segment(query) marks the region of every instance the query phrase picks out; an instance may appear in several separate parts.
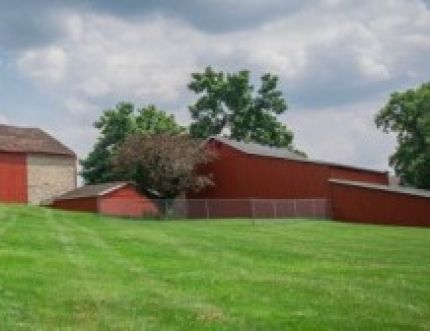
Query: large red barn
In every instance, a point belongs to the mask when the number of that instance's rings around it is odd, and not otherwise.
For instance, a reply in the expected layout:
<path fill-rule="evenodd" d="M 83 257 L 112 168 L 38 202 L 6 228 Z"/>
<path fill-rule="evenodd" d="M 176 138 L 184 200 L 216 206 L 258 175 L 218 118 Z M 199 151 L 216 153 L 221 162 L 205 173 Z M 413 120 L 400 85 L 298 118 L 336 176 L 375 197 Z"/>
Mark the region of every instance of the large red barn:
<path fill-rule="evenodd" d="M 189 198 L 210 199 L 330 199 L 329 179 L 334 178 L 388 185 L 388 173 L 379 171 L 307 159 L 288 150 L 263 146 L 257 144 L 240 142 L 217 136 L 209 139 L 206 145 L 218 155 L 215 160 L 199 169 L 203 173 L 211 174 L 215 185 L 207 188 L 197 193 L 189 193 Z"/>
<path fill-rule="evenodd" d="M 301 200 L 314 199 L 322 199 L 327 202 L 326 207 L 322 206 L 317 212 L 306 210 L 313 205 L 300 203 L 305 207 L 299 215 L 332 216 L 336 220 L 404 225 L 430 225 L 430 194 L 425 191 L 390 186 L 388 172 L 374 170 L 322 161 L 310 160 L 284 149 L 272 148 L 251 143 L 244 143 L 220 137 L 212 137 L 207 142 L 207 147 L 217 155 L 216 159 L 198 170 L 201 174 L 211 174 L 214 185 L 196 193 L 189 193 L 187 197 L 204 200 L 205 204 L 200 203 L 200 209 L 209 207 L 222 217 L 243 217 L 259 215 L 276 215 L 276 210 L 289 209 L 297 205 L 289 203 L 289 199 Z M 291 212 L 286 210 L 286 215 Z M 198 208 L 193 208 L 198 212 Z"/>

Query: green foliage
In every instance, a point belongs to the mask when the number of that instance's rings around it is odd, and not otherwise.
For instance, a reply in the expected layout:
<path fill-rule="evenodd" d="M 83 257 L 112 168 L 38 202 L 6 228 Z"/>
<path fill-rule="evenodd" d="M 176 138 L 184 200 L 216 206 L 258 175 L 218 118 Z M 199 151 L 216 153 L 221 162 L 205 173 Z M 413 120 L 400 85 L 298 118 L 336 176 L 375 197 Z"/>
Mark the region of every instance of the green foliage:
<path fill-rule="evenodd" d="M 169 115 L 152 105 L 135 110 L 135 107 L 129 103 L 119 103 L 115 108 L 104 111 L 99 120 L 93 125 L 101 132 L 93 149 L 85 160 L 81 160 L 82 170 L 81 174 L 87 184 L 101 183 L 109 181 L 123 179 L 124 174 L 117 173 L 112 166 L 112 158 L 115 153 L 128 136 L 136 133 L 147 134 L 165 133 L 178 134 L 186 130 L 177 124 L 173 115 Z"/>
<path fill-rule="evenodd" d="M 257 91 L 251 84 L 249 71 L 244 70 L 236 73 L 226 74 L 222 72 L 216 72 L 209 67 L 202 73 L 194 73 L 189 88 L 200 96 L 197 102 L 189 107 L 193 121 L 189 129 L 192 137 L 197 138 L 204 138 L 222 133 L 233 139 L 273 146 L 286 148 L 304 156 L 306 155 L 293 147 L 293 134 L 283 123 L 279 121 L 278 116 L 284 114 L 287 109 L 287 104 L 278 87 L 278 77 L 267 73 L 261 77 L 261 84 Z M 137 134 L 149 135 L 162 133 L 177 134 L 185 133 L 186 129 L 178 125 L 173 116 L 169 115 L 152 105 L 137 110 L 131 103 L 120 103 L 115 108 L 106 110 L 94 125 L 100 132 L 98 140 L 86 159 L 81 160 L 82 170 L 81 174 L 87 184 L 91 184 L 124 179 L 129 179 L 130 174 L 117 172 L 112 165 L 112 160 L 114 155 L 130 135 Z"/>
<path fill-rule="evenodd" d="M 142 191 L 150 190 L 159 192 L 161 198 L 174 199 L 183 192 L 192 191 L 198 191 L 207 186 L 214 185 L 210 177 L 202 174 L 198 174 L 195 169 L 213 160 L 213 156 L 209 149 L 206 148 L 199 139 L 192 138 L 188 135 L 175 135 L 163 133 L 150 135 L 144 134 L 134 134 L 129 136 L 121 146 L 113 158 L 113 164 L 119 173 L 125 174 L 125 178 L 136 183 L 138 188 Z"/>
<path fill-rule="evenodd" d="M 394 168 L 396 174 L 400 176 L 402 183 L 425 189 L 430 189 L 430 83 L 426 83 L 415 89 L 411 89 L 401 93 L 397 92 L 392 94 L 387 104 L 381 109 L 376 118 L 376 124 L 378 128 L 382 128 L 385 133 L 396 133 L 398 143 L 396 151 L 390 158 L 390 163 Z"/>
<path fill-rule="evenodd" d="M 192 81 L 187 87 L 200 96 L 194 105 L 189 106 L 193 122 L 190 127 L 190 133 L 193 137 L 204 138 L 222 133 L 233 139 L 252 142 L 272 146 L 292 149 L 293 134 L 286 126 L 279 121 L 277 116 L 283 114 L 287 109 L 287 104 L 280 91 L 277 87 L 278 77 L 267 73 L 261 77 L 261 85 L 257 92 L 250 82 L 250 72 L 245 70 L 234 73 L 215 72 L 210 66 L 202 73 L 192 73 Z"/>

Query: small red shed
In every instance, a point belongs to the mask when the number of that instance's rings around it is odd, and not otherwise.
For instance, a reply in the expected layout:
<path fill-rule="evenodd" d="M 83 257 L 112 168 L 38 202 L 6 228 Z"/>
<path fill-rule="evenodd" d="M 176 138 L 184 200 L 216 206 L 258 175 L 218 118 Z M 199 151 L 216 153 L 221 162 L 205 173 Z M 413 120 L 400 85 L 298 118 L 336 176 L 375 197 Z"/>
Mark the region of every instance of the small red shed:
<path fill-rule="evenodd" d="M 66 193 L 56 198 L 52 203 L 52 207 L 66 210 L 90 212 L 99 213 L 104 215 L 134 217 L 154 216 L 159 216 L 159 210 L 156 202 L 149 197 L 141 194 L 137 191 L 134 184 L 130 182 L 112 182 L 100 184 L 84 186 L 72 191 Z"/>

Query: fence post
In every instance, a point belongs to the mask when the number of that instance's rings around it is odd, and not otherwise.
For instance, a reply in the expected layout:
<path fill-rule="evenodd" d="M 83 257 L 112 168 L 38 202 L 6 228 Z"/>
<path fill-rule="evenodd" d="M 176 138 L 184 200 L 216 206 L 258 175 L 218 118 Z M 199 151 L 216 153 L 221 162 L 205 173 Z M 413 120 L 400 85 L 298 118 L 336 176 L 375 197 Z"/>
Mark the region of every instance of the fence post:
<path fill-rule="evenodd" d="M 313 199 L 312 202 L 312 218 L 316 218 L 316 207 L 315 205 L 317 201 L 315 200 L 317 199 Z"/>
<path fill-rule="evenodd" d="M 296 204 L 296 199 L 294 199 L 293 202 L 293 216 L 296 217 L 297 217 L 296 214 L 297 209 Z"/>
<path fill-rule="evenodd" d="M 203 200 L 205 201 L 205 205 L 206 217 L 208 219 L 210 218 L 208 204 L 208 199 Z"/>
<path fill-rule="evenodd" d="M 324 215 L 325 213 L 325 218 L 332 219 L 333 210 L 332 209 L 332 204 L 331 200 L 326 199 L 325 202 L 324 207 L 325 205 L 325 210 Z"/>
<path fill-rule="evenodd" d="M 274 213 L 274 218 L 278 218 L 277 217 L 276 201 L 274 200 L 272 200 L 273 211 Z"/>
<path fill-rule="evenodd" d="M 253 225 L 255 225 L 255 217 L 254 202 L 252 198 L 250 199 L 251 209 L 251 216 L 253 221 Z"/>

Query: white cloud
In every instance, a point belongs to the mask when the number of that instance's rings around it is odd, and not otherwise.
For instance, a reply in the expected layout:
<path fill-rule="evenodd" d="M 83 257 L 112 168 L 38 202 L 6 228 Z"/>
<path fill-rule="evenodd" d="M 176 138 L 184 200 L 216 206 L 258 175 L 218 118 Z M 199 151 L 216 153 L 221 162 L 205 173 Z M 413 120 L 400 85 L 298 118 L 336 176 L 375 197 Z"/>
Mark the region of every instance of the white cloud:
<path fill-rule="evenodd" d="M 52 84 L 58 83 L 65 78 L 67 66 L 67 55 L 64 49 L 58 46 L 50 46 L 45 48 L 32 50 L 26 52 L 19 58 L 17 63 L 20 70 L 32 78 L 34 81 Z"/>
<path fill-rule="evenodd" d="M 9 124 L 9 122 L 8 118 L 4 115 L 0 114 L 0 124 Z"/>
<path fill-rule="evenodd" d="M 179 94 L 192 71 L 196 69 L 198 49 L 203 47 L 199 33 L 180 23 L 155 16 L 137 25 L 108 16 L 66 13 L 64 17 L 65 31 L 69 32 L 66 38 L 58 45 L 43 49 L 30 50 L 23 54 L 18 61 L 18 67 L 36 81 L 41 78 L 57 83 L 65 75 L 66 54 L 62 49 L 67 49 L 68 68 L 65 86 L 58 86 L 63 92 L 76 98 L 101 98 L 105 97 L 130 98 L 144 100 L 174 100 Z"/>
<path fill-rule="evenodd" d="M 64 100 L 65 108 L 72 114 L 79 115 L 98 110 L 98 106 L 87 101 L 83 98 L 79 98 L 71 97 L 69 98 Z"/>
<path fill-rule="evenodd" d="M 56 82 L 64 78 L 68 81 L 66 94 L 72 94 L 76 97 L 95 98 L 112 97 L 173 102 L 183 94 L 191 72 L 209 64 L 226 67 L 235 62 L 255 70 L 276 72 L 294 90 L 327 89 L 327 84 L 341 84 L 350 89 L 397 79 L 407 71 L 413 76 L 414 64 L 412 59 L 408 61 L 405 57 L 416 51 L 418 56 L 423 56 L 430 42 L 430 14 L 416 1 L 393 0 L 387 5 L 376 4 L 372 1 L 365 1 L 358 10 L 351 2 L 323 1 L 293 15 L 279 18 L 264 25 L 229 33 L 211 34 L 196 30 L 182 21 L 160 16 L 151 16 L 137 23 L 123 20 L 112 16 L 65 11 L 60 17 L 66 37 L 55 45 L 45 48 L 28 50 L 17 60 L 21 70 L 37 81 L 42 78 Z M 256 1 L 252 4 L 259 7 L 262 2 Z"/>
<path fill-rule="evenodd" d="M 17 60 L 18 68 L 38 85 L 40 81 L 52 83 L 48 91 L 63 100 L 64 108 L 70 115 L 91 122 L 106 105 L 123 100 L 130 100 L 140 103 L 154 103 L 169 107 L 183 121 L 187 120 L 186 102 L 190 98 L 185 89 L 191 73 L 208 65 L 227 70 L 247 68 L 258 74 L 265 71 L 278 73 L 291 106 L 287 119 L 291 122 L 300 146 L 312 156 L 344 162 L 379 167 L 386 166 L 386 160 L 393 147 L 392 139 L 377 132 L 373 123 L 374 113 L 391 90 L 403 88 L 427 79 L 430 74 L 430 13 L 419 0 L 363 1 L 358 5 L 355 1 L 322 0 L 289 15 L 278 15 L 271 21 L 244 29 L 214 34 L 199 30 L 183 21 L 164 16 L 148 16 L 139 21 L 127 21 L 117 17 L 88 12 L 64 11 L 58 18 L 65 35 L 50 46 L 27 50 Z M 262 3 L 254 0 L 252 6 L 259 7 Z M 92 132 L 86 136 L 90 141 Z"/>
<path fill-rule="evenodd" d="M 384 103 L 378 102 L 354 104 L 344 108 L 340 111 L 335 108 L 329 108 L 316 110 L 308 109 L 299 109 L 295 112 L 291 112 L 287 117 L 289 123 L 295 134 L 295 139 L 297 146 L 307 152 L 309 157 L 323 160 L 327 160 L 384 170 L 388 169 L 388 157 L 394 150 L 396 142 L 394 137 L 383 133 L 377 129 L 374 123 L 374 118 L 377 111 Z"/>
<path fill-rule="evenodd" d="M 371 79 L 380 80 L 384 80 L 389 78 L 390 76 L 388 68 L 386 64 L 382 63 L 378 63 L 374 58 L 364 56 L 358 59 L 359 65 L 364 75 L 370 78 Z"/>

